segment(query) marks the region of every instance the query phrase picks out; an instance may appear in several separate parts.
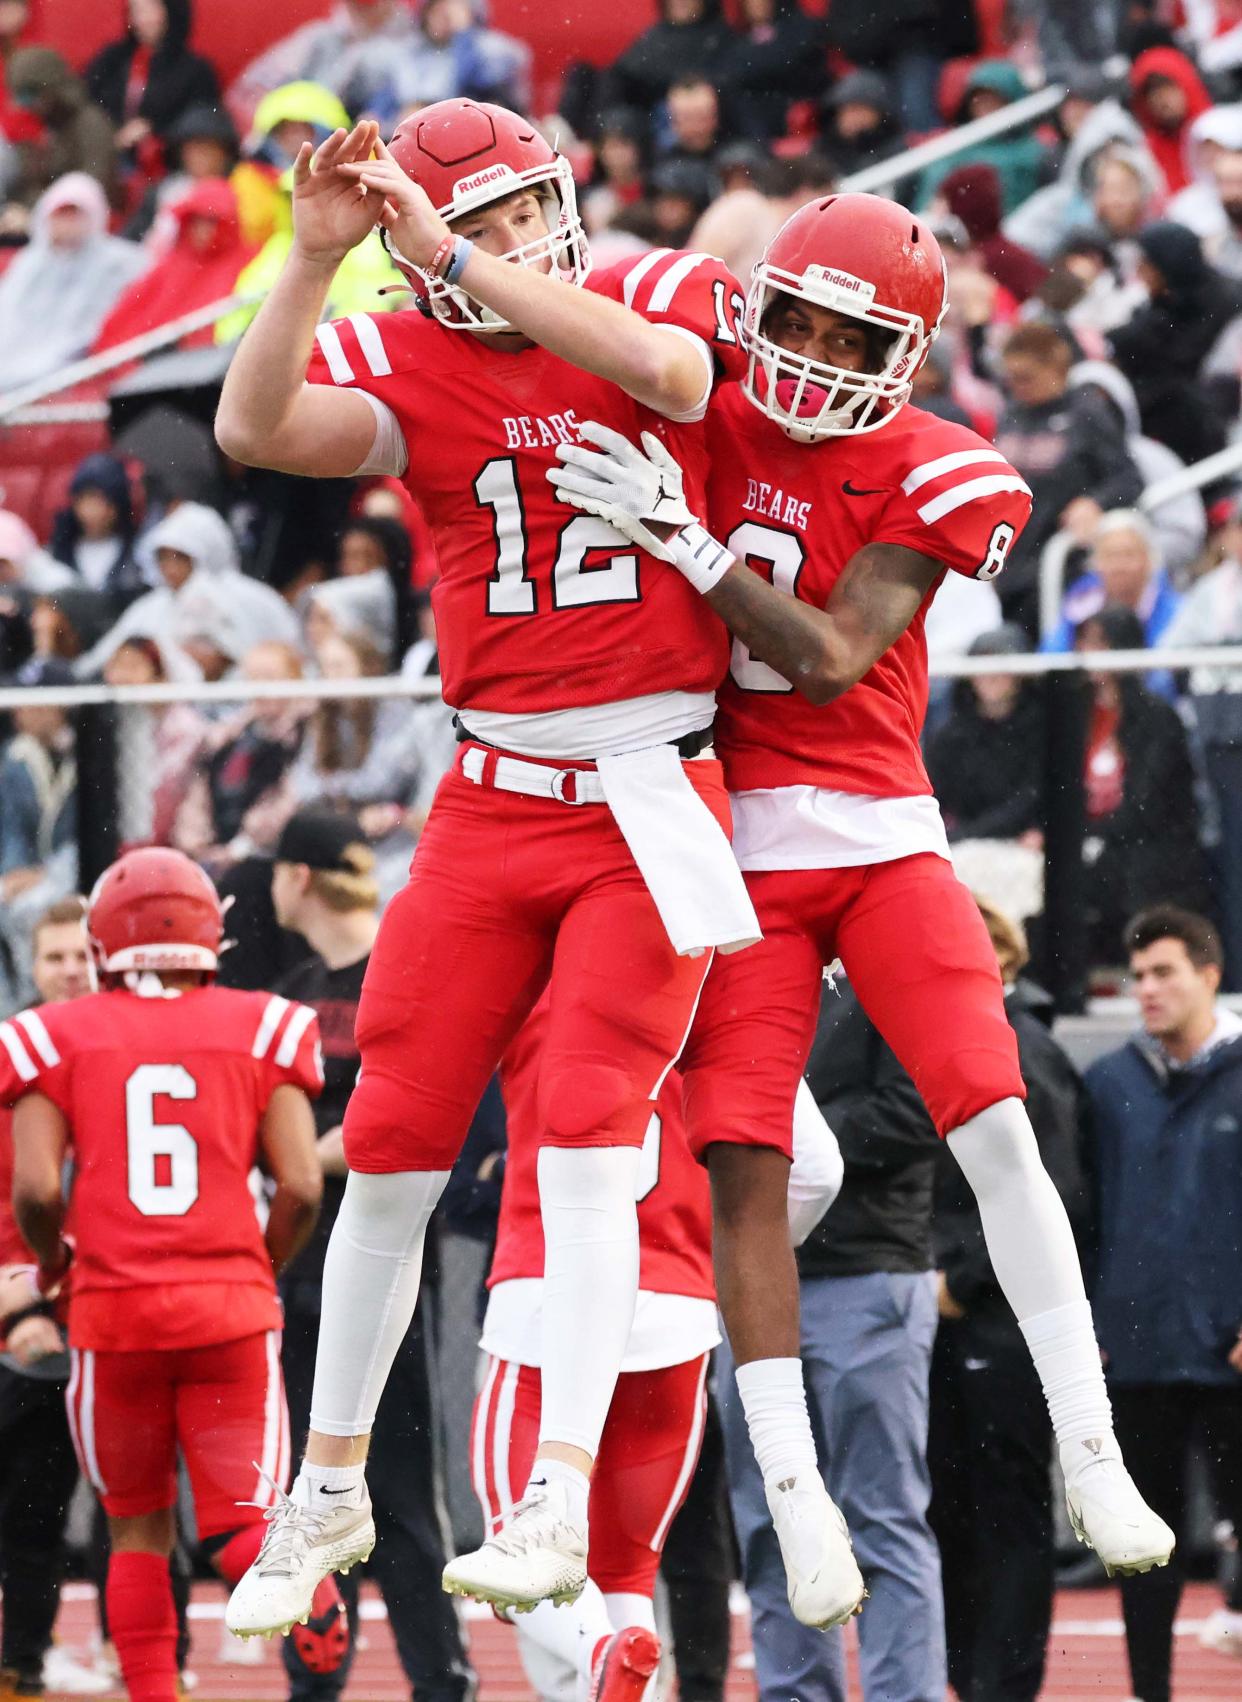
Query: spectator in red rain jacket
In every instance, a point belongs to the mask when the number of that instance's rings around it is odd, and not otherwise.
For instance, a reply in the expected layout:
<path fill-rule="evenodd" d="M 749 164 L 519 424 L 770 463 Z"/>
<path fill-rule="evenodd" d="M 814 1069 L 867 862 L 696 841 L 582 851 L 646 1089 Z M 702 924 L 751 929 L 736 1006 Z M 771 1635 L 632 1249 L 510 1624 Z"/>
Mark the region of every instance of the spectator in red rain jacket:
<path fill-rule="evenodd" d="M 1148 148 L 1160 166 L 1170 195 L 1186 188 L 1191 179 L 1186 157 L 1186 133 L 1191 123 L 1214 103 L 1191 60 L 1176 48 L 1160 46 L 1141 52 L 1133 63 L 1129 76 L 1131 110 L 1143 129 Z"/>
<path fill-rule="evenodd" d="M 231 294 L 239 274 L 257 250 L 242 238 L 236 193 L 226 179 L 204 179 L 166 212 L 176 229 L 172 247 L 124 291 L 101 328 L 94 347 L 98 351 L 113 346 Z M 209 326 L 184 338 L 182 346 L 211 344 L 214 328 Z"/>

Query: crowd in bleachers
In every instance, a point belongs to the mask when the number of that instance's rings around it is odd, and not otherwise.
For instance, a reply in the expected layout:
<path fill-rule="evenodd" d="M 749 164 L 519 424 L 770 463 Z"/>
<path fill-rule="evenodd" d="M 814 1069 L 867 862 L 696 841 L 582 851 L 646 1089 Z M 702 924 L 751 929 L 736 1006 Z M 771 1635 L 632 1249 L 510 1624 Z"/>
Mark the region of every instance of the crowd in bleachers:
<path fill-rule="evenodd" d="M 458 93 L 524 106 L 573 161 L 597 265 L 660 243 L 708 248 L 745 278 L 767 239 L 797 206 L 928 136 L 988 117 L 1054 78 L 1066 89 L 1055 109 L 887 185 L 933 224 L 951 269 L 951 309 L 915 400 L 991 436 L 1035 492 L 1035 513 L 995 590 L 947 586 L 929 625 L 933 653 L 1235 642 L 1242 636 L 1242 533 L 1228 478 L 1143 510 L 1142 491 L 1233 441 L 1242 411 L 1242 29 L 1227 4 L 955 5 L 909 0 L 896 10 L 836 1 L 823 17 L 792 0 L 659 0 L 651 22 L 609 66 L 567 62 L 554 100 L 537 85 L 530 46 L 493 27 L 473 0 L 347 0 L 270 46 L 228 85 L 193 46 L 191 0 L 132 0 L 116 9 L 117 38 L 77 68 L 35 36 L 26 0 L 0 1 L 0 398 L 201 308 L 239 297 L 225 317 L 185 332 L 180 348 L 227 347 L 244 329 L 291 244 L 290 167 L 300 146 L 363 114 L 387 132 L 422 105 Z M 303 484 L 222 461 L 175 368 L 149 414 L 117 430 L 0 426 L 0 676 L 30 683 L 368 676 L 436 667 L 426 593 L 436 568 L 419 515 L 395 480 Z M 291 701 L 213 718 L 182 704 L 130 727 L 122 842 L 158 839 L 190 848 L 215 870 L 268 845 L 299 798 L 326 794 L 358 804 L 399 868 L 446 752 L 444 721 L 361 706 L 316 709 Z M 1085 765 L 1089 925 L 1095 962 L 1119 961 L 1118 920 L 1140 904 L 1173 897 L 1214 908 L 1225 930 L 1231 984 L 1242 984 L 1242 853 L 1238 848 L 1239 718 L 1229 702 L 1238 676 L 1153 672 L 1095 684 Z M 1041 908 L 1041 831 L 1047 804 L 1038 688 L 999 678 L 934 692 L 928 755 L 964 860 L 983 854 Z M 0 892 L 46 900 L 72 881 L 75 795 L 71 728 L 64 715 L 20 711 L 0 765 Z M 410 300 L 376 236 L 339 268 L 328 312 L 400 310 Z M 1041 613 L 1041 576 L 1050 543 L 1065 559 L 1060 609 Z M 130 361 L 72 397 L 98 398 L 134 372 Z M 1179 840 L 1150 803 L 1176 791 Z"/>

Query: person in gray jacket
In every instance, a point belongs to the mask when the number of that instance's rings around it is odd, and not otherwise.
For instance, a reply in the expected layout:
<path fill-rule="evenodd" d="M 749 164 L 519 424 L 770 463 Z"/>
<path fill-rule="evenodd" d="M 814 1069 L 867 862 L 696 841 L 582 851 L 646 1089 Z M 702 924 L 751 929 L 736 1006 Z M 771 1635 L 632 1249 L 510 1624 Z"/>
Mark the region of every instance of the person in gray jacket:
<path fill-rule="evenodd" d="M 1088 1159 L 1097 1192 L 1097 1251 L 1091 1299 L 1109 1382 L 1116 1432 L 1139 1489 L 1178 1532 L 1187 1522 L 1189 1448 L 1194 1434 L 1203 1437 L 1219 1513 L 1242 1532 L 1242 1020 L 1217 1002 L 1223 952 L 1215 929 L 1201 916 L 1166 904 L 1139 913 L 1124 934 L 1143 1031 L 1094 1063 L 1084 1076 L 1091 1112 Z M 1173 1628 L 1184 1577 L 1181 1543 L 1169 1567 L 1121 1582 L 1132 1685 L 1140 1702 L 1169 1702 Z M 1216 1649 L 1242 1655 L 1242 1574 L 1225 1604 L 1207 1623 L 1202 1639 Z"/>

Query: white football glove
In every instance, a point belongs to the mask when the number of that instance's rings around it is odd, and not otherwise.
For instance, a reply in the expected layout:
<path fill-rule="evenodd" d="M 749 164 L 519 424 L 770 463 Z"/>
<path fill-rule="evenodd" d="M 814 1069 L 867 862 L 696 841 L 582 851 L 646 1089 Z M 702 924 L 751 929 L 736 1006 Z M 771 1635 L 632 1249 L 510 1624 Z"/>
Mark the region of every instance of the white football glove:
<path fill-rule="evenodd" d="M 650 529 L 653 524 L 679 530 L 698 521 L 685 502 L 682 468 L 656 435 L 643 431 L 641 450 L 620 433 L 596 422 L 584 422 L 579 428 L 582 438 L 598 446 L 599 452 L 572 444 L 558 445 L 559 462 L 546 473 L 561 501 L 601 518 L 641 548 L 667 562 L 676 563 L 671 537 L 665 538 Z"/>

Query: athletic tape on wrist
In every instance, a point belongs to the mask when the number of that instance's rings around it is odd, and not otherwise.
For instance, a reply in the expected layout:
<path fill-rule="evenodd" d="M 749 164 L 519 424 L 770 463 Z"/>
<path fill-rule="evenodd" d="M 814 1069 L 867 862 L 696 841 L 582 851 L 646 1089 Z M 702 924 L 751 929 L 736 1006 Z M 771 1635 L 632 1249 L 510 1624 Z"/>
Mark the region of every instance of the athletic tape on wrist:
<path fill-rule="evenodd" d="M 474 243 L 467 239 L 459 237 L 455 239 L 452 256 L 442 275 L 445 282 L 453 286 L 457 283 L 474 249 Z"/>
<path fill-rule="evenodd" d="M 670 542 L 676 566 L 698 591 L 705 594 L 715 588 L 733 564 L 733 557 L 699 522 L 693 522 L 681 530 Z"/>

